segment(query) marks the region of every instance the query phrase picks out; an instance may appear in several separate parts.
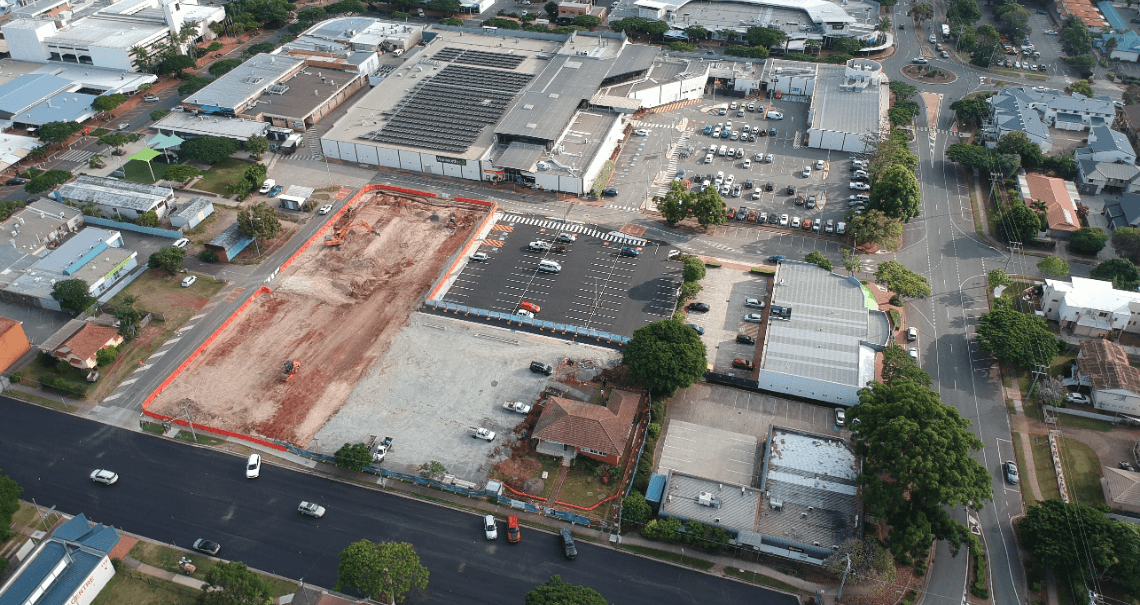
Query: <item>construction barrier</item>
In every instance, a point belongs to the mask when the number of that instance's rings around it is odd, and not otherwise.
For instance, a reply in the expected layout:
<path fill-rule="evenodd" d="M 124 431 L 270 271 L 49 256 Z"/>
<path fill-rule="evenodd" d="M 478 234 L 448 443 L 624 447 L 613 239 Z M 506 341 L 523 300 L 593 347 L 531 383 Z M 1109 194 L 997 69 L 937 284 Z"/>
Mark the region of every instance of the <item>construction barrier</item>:
<path fill-rule="evenodd" d="M 527 328 L 554 336 L 564 336 L 572 339 L 583 338 L 593 339 L 599 344 L 621 348 L 630 342 L 631 338 L 622 335 L 589 328 L 557 323 L 518 315 L 511 313 L 493 311 L 445 302 L 428 300 L 423 303 L 422 310 L 444 314 L 452 314 L 458 316 L 482 318 L 488 321 L 493 320 L 504 321 L 511 325 L 517 325 L 521 328 Z"/>
<path fill-rule="evenodd" d="M 481 243 L 481 239 L 473 238 L 455 258 L 445 271 L 441 272 L 436 281 L 436 285 L 428 295 L 427 300 L 434 300 L 449 281 L 448 276 L 452 275 L 460 262 L 469 257 L 473 246 L 477 248 Z M 496 203 L 460 197 L 456 197 L 455 200 L 460 202 L 488 206 L 488 214 L 473 233 L 480 234 L 487 228 L 489 222 L 494 222 L 496 211 L 498 207 Z"/>

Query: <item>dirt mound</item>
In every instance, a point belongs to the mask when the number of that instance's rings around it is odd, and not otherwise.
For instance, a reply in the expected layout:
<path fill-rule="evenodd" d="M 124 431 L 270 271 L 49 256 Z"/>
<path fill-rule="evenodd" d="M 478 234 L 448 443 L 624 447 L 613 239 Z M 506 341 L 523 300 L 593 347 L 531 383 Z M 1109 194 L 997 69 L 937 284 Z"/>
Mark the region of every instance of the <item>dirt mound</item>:
<path fill-rule="evenodd" d="M 471 226 L 449 226 L 447 221 L 430 221 L 432 215 L 455 216 L 467 225 L 477 224 L 484 215 L 462 204 L 380 195 L 358 201 L 351 216 L 342 216 L 331 231 L 366 222 L 372 229 L 355 228 L 340 246 L 325 246 L 321 240 L 314 243 L 273 283 L 273 291 L 262 295 L 215 340 L 152 404 L 151 410 L 173 416 L 189 409 L 194 422 L 286 441 L 305 447 L 326 421 L 338 411 L 358 381 L 387 348 L 393 337 L 407 322 L 415 301 L 429 288 L 447 259 L 473 235 Z M 286 359 L 301 363 L 301 368 L 287 383 L 277 378 Z"/>

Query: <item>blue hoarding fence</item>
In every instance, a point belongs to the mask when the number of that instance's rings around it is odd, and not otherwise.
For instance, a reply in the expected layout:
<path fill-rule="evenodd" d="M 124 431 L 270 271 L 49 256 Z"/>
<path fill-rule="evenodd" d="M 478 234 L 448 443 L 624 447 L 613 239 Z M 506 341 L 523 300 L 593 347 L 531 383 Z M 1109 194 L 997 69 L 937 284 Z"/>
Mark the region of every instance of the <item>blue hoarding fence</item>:
<path fill-rule="evenodd" d="M 425 311 L 502 321 L 517 325 L 520 328 L 573 339 L 593 339 L 597 344 L 619 348 L 623 347 L 630 342 L 631 338 L 622 335 L 589 328 L 547 321 L 503 312 L 499 312 L 446 302 L 429 300 L 423 303 L 423 310 Z"/>
<path fill-rule="evenodd" d="M 182 231 L 166 229 L 147 227 L 130 223 L 112 220 L 99 217 L 89 216 L 84 216 L 84 222 L 91 225 L 132 231 L 155 236 L 176 239 L 183 237 Z"/>

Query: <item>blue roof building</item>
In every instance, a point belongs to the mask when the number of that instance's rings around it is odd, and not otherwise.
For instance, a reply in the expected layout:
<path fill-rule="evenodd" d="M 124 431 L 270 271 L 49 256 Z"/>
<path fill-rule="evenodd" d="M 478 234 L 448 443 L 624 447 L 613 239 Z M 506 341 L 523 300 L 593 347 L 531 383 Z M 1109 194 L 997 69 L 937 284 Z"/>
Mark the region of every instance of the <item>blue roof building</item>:
<path fill-rule="evenodd" d="M 1129 30 L 1128 25 L 1109 0 L 1103 0 L 1096 4 L 1105 19 L 1114 30 Z"/>
<path fill-rule="evenodd" d="M 90 523 L 84 515 L 80 514 L 58 528 L 51 537 L 42 542 L 32 555 L 0 589 L 0 605 L 20 605 L 31 602 L 41 605 L 90 604 L 115 573 L 108 555 L 119 541 L 119 534 L 113 527 Z"/>
<path fill-rule="evenodd" d="M 12 119 L 17 115 L 25 112 L 73 86 L 72 81 L 55 75 L 31 73 L 20 76 L 0 87 L 0 118 L 7 119 Z"/>
<path fill-rule="evenodd" d="M 1094 45 L 1103 51 L 1107 40 L 1111 38 L 1116 40 L 1116 44 L 1111 53 L 1111 58 L 1116 59 L 1135 62 L 1140 58 L 1140 35 L 1133 31 L 1129 30 L 1122 34 L 1104 34 L 1094 40 Z"/>

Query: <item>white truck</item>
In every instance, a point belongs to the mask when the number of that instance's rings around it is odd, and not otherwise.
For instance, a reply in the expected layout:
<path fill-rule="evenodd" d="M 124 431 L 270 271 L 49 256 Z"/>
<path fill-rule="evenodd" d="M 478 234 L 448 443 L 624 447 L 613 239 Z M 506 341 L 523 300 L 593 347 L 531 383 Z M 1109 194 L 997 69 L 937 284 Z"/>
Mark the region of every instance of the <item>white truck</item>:
<path fill-rule="evenodd" d="M 316 518 L 322 518 L 326 511 L 325 508 L 317 504 L 303 501 L 298 508 L 299 512 L 304 515 Z"/>
<path fill-rule="evenodd" d="M 468 430 L 468 434 L 474 438 L 486 440 L 487 442 L 493 441 L 496 436 L 495 432 L 485 428 L 471 426 Z"/>
<path fill-rule="evenodd" d="M 941 27 L 942 36 L 944 40 L 948 40 L 950 36 L 950 29 L 948 24 L 942 24 Z"/>
<path fill-rule="evenodd" d="M 514 402 L 505 402 L 502 408 L 522 414 L 528 414 L 531 410 L 533 406 L 518 401 Z"/>
<path fill-rule="evenodd" d="M 383 461 L 387 453 L 391 448 L 394 439 L 386 436 L 383 440 L 379 440 L 378 436 L 372 435 L 367 445 L 373 457 L 373 462 L 379 462 Z"/>

